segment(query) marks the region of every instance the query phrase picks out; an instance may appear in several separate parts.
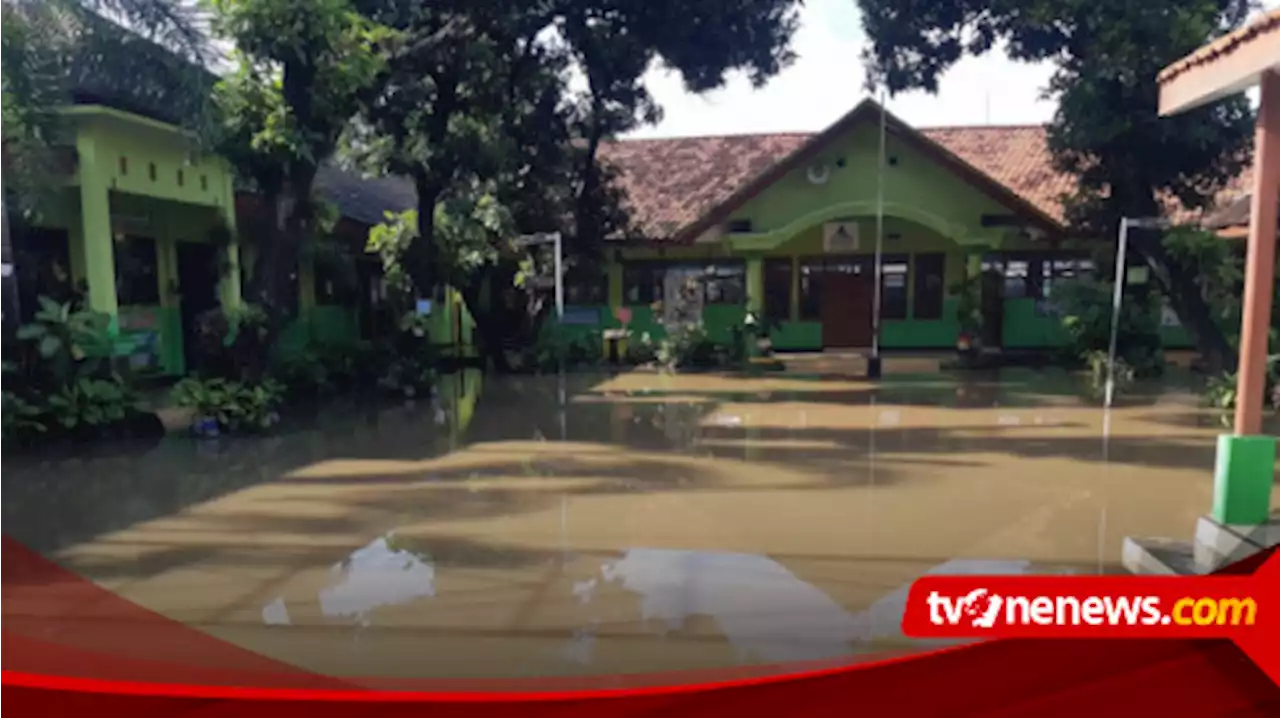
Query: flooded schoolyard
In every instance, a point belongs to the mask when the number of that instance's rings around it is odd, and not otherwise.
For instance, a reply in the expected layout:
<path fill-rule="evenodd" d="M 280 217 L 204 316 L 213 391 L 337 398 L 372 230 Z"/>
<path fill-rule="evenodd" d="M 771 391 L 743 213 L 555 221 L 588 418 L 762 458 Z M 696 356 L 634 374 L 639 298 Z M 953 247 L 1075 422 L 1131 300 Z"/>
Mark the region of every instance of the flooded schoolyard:
<path fill-rule="evenodd" d="M 496 378 L 472 372 L 446 376 L 437 401 L 380 409 L 333 406 L 305 425 L 272 437 L 200 441 L 174 436 L 141 453 L 5 461 L 4 533 L 131 601 L 220 638 L 311 671 L 343 676 L 514 678 L 656 672 L 826 659 L 929 647 L 901 637 L 898 625 L 908 586 L 920 575 L 940 573 L 1117 572 L 1124 536 L 1188 536 L 1211 503 L 1215 437 L 1223 429 L 1178 376 L 1124 395 L 1108 417 L 1076 376 L 1053 370 L 962 376 L 904 364 L 874 384 L 815 363 L 804 372 L 747 376 L 634 373 Z"/>

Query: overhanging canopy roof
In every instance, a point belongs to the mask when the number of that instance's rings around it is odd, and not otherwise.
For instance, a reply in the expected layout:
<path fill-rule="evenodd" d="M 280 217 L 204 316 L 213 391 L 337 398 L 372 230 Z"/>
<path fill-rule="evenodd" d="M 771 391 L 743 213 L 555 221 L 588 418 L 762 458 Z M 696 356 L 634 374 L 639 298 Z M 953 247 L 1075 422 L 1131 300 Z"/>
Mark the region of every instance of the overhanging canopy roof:
<path fill-rule="evenodd" d="M 1159 111 L 1161 115 L 1176 114 L 1238 93 L 1258 84 L 1264 72 L 1271 71 L 1280 72 L 1280 9 L 1266 14 L 1255 22 L 1202 47 L 1167 67 L 1157 76 L 1160 87 Z"/>

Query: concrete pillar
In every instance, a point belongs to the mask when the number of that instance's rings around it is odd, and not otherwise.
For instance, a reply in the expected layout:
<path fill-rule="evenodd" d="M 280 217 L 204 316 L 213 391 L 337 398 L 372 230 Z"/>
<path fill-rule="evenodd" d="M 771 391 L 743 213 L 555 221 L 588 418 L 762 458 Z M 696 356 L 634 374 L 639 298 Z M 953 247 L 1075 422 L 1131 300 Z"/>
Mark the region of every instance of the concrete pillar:
<path fill-rule="evenodd" d="M 81 246 L 83 253 L 83 265 L 88 286 L 88 304 L 93 310 L 109 314 L 112 318 L 110 327 L 113 334 L 117 331 L 118 306 L 114 257 L 114 242 L 111 223 L 109 189 L 101 163 L 104 158 L 97 157 L 95 144 L 92 136 L 82 131 L 77 138 L 79 165 L 81 224 Z"/>
<path fill-rule="evenodd" d="M 1256 128 L 1251 216 L 1244 292 L 1234 434 L 1219 437 L 1212 517 L 1222 525 L 1261 524 L 1268 520 L 1271 489 L 1275 476 L 1276 438 L 1261 435 L 1272 296 L 1274 291 L 1277 232 L 1277 203 L 1280 196 L 1280 73 L 1272 71 L 1263 74 L 1260 84 L 1261 98 Z"/>
<path fill-rule="evenodd" d="M 764 306 L 764 290 L 763 259 L 758 256 L 746 258 L 746 278 L 747 310 L 758 314 L 762 313 Z"/>
<path fill-rule="evenodd" d="M 224 309 L 231 309 L 239 307 L 242 301 L 241 272 L 239 239 L 236 227 L 235 196 L 233 178 L 228 172 L 225 176 L 225 187 L 222 205 L 219 209 L 220 217 L 229 234 L 228 244 L 223 248 L 223 271 L 219 286 L 220 301 Z"/>

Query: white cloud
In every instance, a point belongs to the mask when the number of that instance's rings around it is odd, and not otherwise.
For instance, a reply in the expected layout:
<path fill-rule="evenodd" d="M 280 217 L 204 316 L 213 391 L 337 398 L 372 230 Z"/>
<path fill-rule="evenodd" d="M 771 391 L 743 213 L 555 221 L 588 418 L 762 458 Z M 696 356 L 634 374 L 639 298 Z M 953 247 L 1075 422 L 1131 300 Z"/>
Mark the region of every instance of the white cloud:
<path fill-rule="evenodd" d="M 685 92 L 678 75 L 655 67 L 647 78 L 648 87 L 665 111 L 663 123 L 633 132 L 632 137 L 659 137 L 820 130 L 844 114 L 866 96 L 864 88 L 865 71 L 859 55 L 866 42 L 855 0 L 807 0 L 800 13 L 801 27 L 792 43 L 798 59 L 763 88 L 753 89 L 745 78 L 736 76 L 722 89 L 700 96 Z M 1056 104 L 1040 97 L 1053 69 L 1047 65 L 1012 62 L 998 49 L 982 57 L 962 59 L 941 78 L 937 96 L 915 91 L 889 99 L 888 109 L 915 126 L 1047 123 Z M 1280 0 L 1265 0 L 1264 7 L 1280 7 Z"/>

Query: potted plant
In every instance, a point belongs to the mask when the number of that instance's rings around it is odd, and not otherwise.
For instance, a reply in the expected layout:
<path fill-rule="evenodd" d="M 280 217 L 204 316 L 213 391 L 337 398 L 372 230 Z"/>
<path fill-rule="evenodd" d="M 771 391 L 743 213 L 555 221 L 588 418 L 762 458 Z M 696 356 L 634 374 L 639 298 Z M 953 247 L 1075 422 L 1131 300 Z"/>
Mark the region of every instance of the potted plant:
<path fill-rule="evenodd" d="M 966 277 L 951 287 L 951 293 L 958 298 L 956 314 L 959 329 L 956 344 L 958 363 L 961 367 L 971 367 L 976 365 L 981 354 L 983 318 L 981 307 L 981 282 L 979 277 Z"/>

